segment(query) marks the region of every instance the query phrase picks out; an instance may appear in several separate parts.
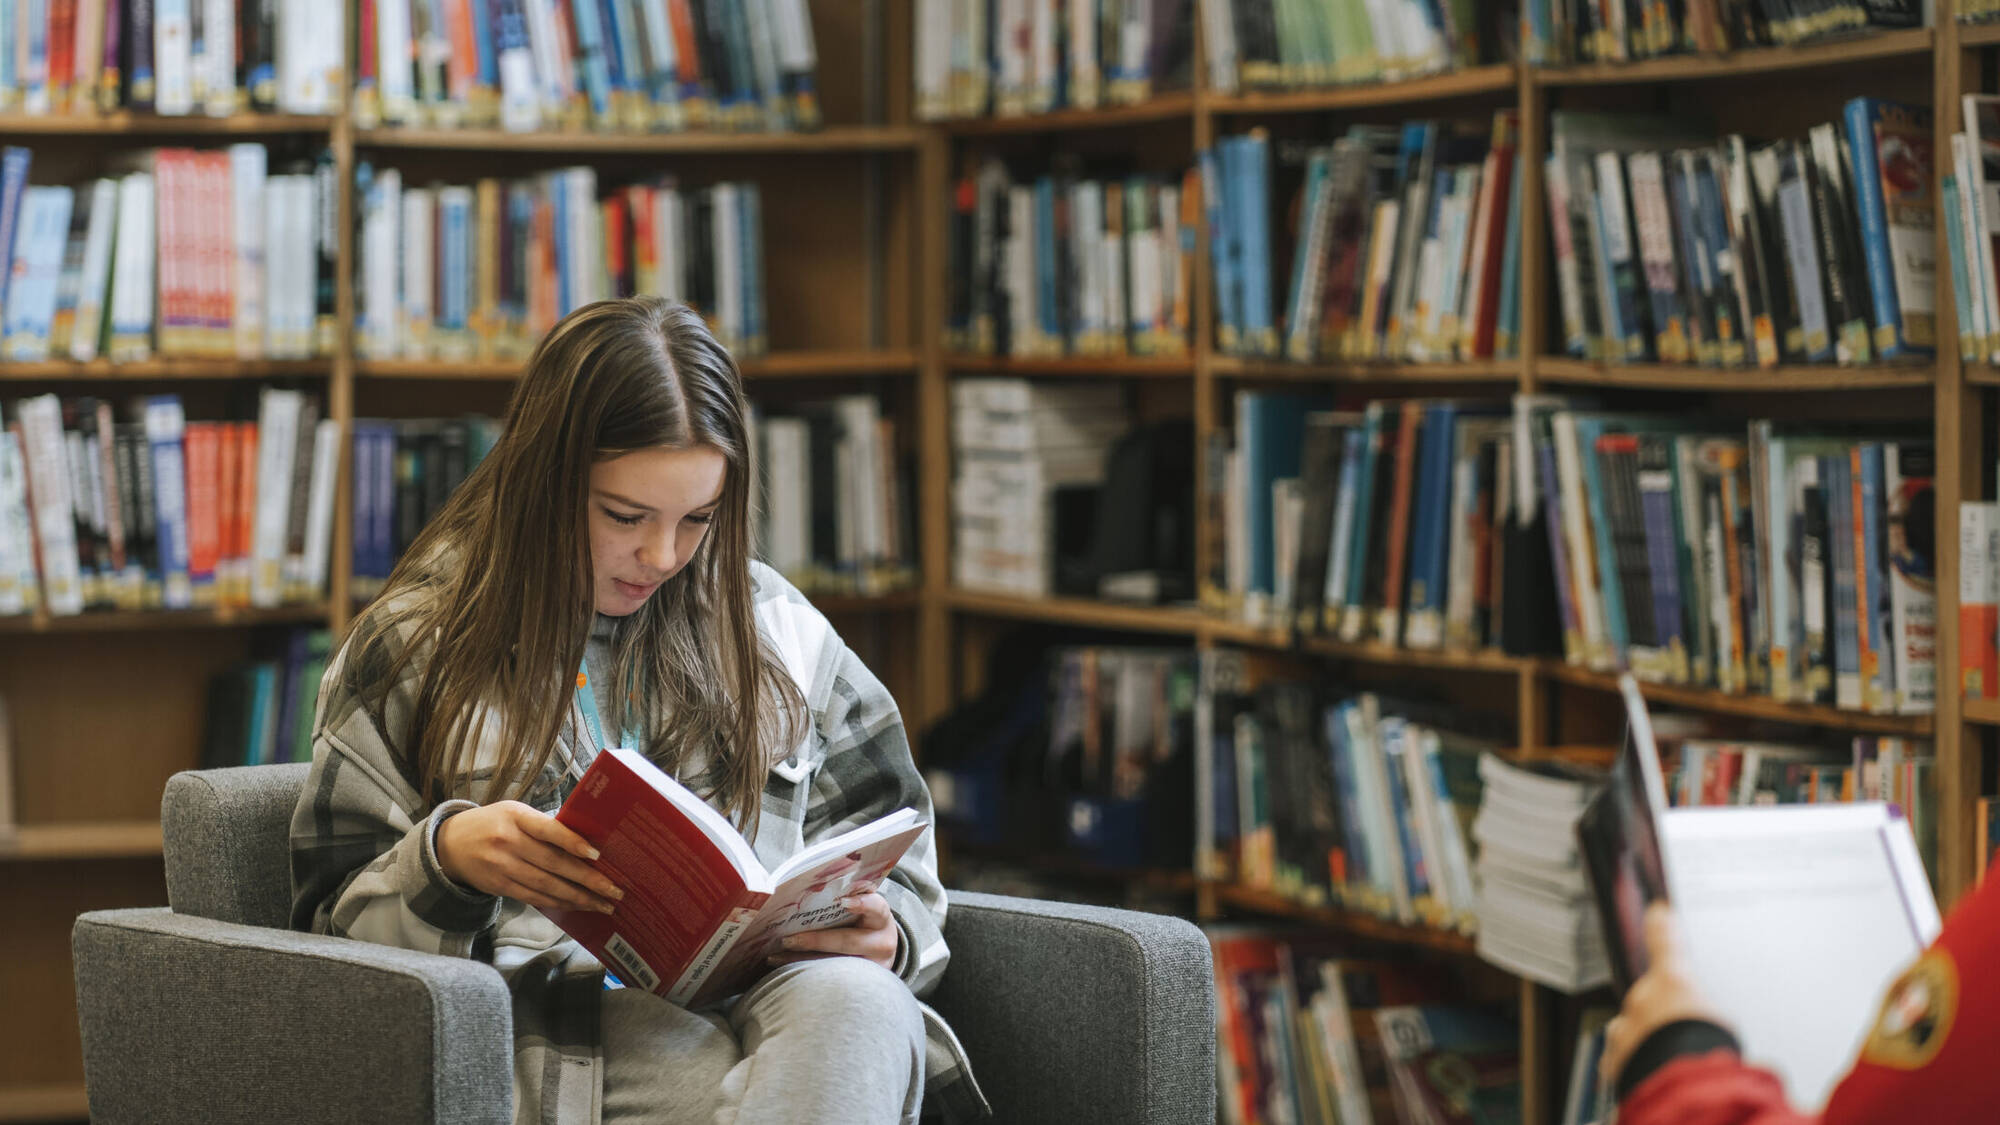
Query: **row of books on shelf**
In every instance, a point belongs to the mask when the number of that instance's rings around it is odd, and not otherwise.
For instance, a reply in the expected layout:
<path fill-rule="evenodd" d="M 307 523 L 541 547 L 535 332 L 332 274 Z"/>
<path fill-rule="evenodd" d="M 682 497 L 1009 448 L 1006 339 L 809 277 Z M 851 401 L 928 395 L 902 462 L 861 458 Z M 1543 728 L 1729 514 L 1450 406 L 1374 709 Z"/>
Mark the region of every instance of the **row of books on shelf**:
<path fill-rule="evenodd" d="M 218 672 L 209 679 L 199 767 L 205 769 L 310 761 L 319 688 L 334 645 L 328 629 L 296 627 L 256 639 L 252 657 Z"/>
<path fill-rule="evenodd" d="M 758 130 L 812 129 L 820 123 L 815 35 L 805 0 L 359 0 L 354 113 L 360 124 L 499 127 L 512 131 L 589 128 L 635 132 L 693 129 Z"/>
<path fill-rule="evenodd" d="M 989 116 L 1010 116 L 1145 102 L 1159 88 L 1186 87 L 1193 50 L 1193 23 L 1187 0 L 1151 3 L 1140 0 L 960 0 L 919 5 L 915 35 L 916 114 L 923 120 Z"/>
<path fill-rule="evenodd" d="M 1029 181 L 1017 179 L 997 157 L 961 178 L 954 193 L 949 243 L 948 344 L 962 353 L 1026 358 L 1188 355 L 1196 238 L 1202 190 L 1194 172 L 1176 178 L 1148 174 L 1098 179 L 1070 166 Z"/>
<path fill-rule="evenodd" d="M 1465 0 L 1199 0 L 1210 89 L 1221 91 L 1289 89 L 1400 80 L 1503 60 L 1501 45 L 1512 39 L 1510 6 Z"/>
<path fill-rule="evenodd" d="M 1331 145 L 1278 145 L 1274 170 L 1271 138 L 1261 129 L 1223 139 L 1202 158 L 1216 299 L 1218 350 L 1227 354 L 1309 361 L 1320 359 L 1474 360 L 1513 355 L 1519 324 L 1518 214 L 1514 176 L 1519 114 L 1503 109 L 1485 132 L 1427 120 L 1395 127 L 1355 125 Z M 1287 290 L 1277 290 L 1274 215 L 1296 215 Z M 1302 166 L 1304 178 L 1293 188 L 1274 193 L 1274 174 L 1290 180 Z M 1273 308 L 1276 293 L 1289 293 L 1282 308 Z"/>
<path fill-rule="evenodd" d="M 2000 699 L 2000 501 L 1962 501 L 1959 510 L 1959 617 L 1960 689 L 1965 700 Z"/>
<path fill-rule="evenodd" d="M 879 395 L 845 394 L 827 400 L 754 406 L 753 435 L 760 478 L 754 515 L 756 553 L 807 593 L 877 595 L 915 585 L 914 463 L 902 454 L 896 420 L 884 414 Z"/>
<path fill-rule="evenodd" d="M 1930 169 L 1931 111 L 1872 98 L 1847 101 L 1840 122 L 1814 126 L 1805 137 L 1754 144 L 1733 133 L 1718 142 L 1706 124 L 1681 118 L 1564 110 L 1553 112 L 1546 184 L 1565 352 L 1576 357 L 1611 362 L 1658 361 L 1734 367 L 1805 363 L 1855 364 L 1931 356 L 1935 348 L 1934 199 Z"/>
<path fill-rule="evenodd" d="M 1420 649 L 1539 651 L 1551 637 L 1568 663 L 1605 672 L 1628 667 L 1642 679 L 1881 713 L 1919 714 L 1934 709 L 1936 595 L 1930 518 L 1935 455 L 1928 435 L 1894 424 L 1837 426 L 1753 420 L 1738 434 L 1692 416 L 1604 413 L 1583 399 L 1516 395 L 1511 413 L 1498 402 L 1417 399 L 1371 402 L 1361 411 L 1327 411 L 1322 396 L 1239 391 L 1233 449 L 1224 434 L 1212 436 L 1207 506 L 1223 538 L 1207 598 L 1256 624 Z"/>
<path fill-rule="evenodd" d="M 768 349 L 768 320 L 764 299 L 761 194 L 757 184 L 725 182 L 706 187 L 681 187 L 671 176 L 601 189 L 595 168 L 578 165 L 515 180 L 482 179 L 472 184 L 405 185 L 401 171 L 362 163 L 357 172 L 359 244 L 357 354 L 366 359 L 466 360 L 523 357 L 563 315 L 593 301 L 648 292 L 687 302 L 706 313 L 721 343 L 737 356 L 760 355 Z"/>
<path fill-rule="evenodd" d="M 108 359 L 118 362 L 164 357 L 299 359 L 332 354 L 336 188 L 330 152 L 274 158 L 266 145 L 250 143 L 209 150 L 166 148 L 131 153 L 117 162 L 119 173 L 71 185 L 30 186 L 32 150 L 12 146 L 0 153 L 0 280 L 0 356 L 15 361 Z"/>
<path fill-rule="evenodd" d="M 1384 700 L 1369 692 L 1345 698 L 1304 680 L 1252 679 L 1240 652 L 1204 654 L 1204 684 L 1196 722 L 1208 735 L 1196 745 L 1196 870 L 1198 875 L 1269 891 L 1309 906 L 1338 906 L 1405 924 L 1466 933 L 1476 930 L 1478 903 L 1468 828 L 1480 800 L 1476 761 L 1497 742 L 1453 730 L 1430 708 Z"/>
<path fill-rule="evenodd" d="M 345 5 L 312 0 L 60 0 L 52 3 L 22 3 L 10 10 L 0 41 L 0 111 L 44 115 L 132 110 L 167 115 L 229 115 L 249 111 L 331 115 L 340 106 L 344 81 Z"/>
<path fill-rule="evenodd" d="M 1959 0 L 1955 7 L 1960 23 L 1980 23 L 2000 20 L 2000 0 Z"/>
<path fill-rule="evenodd" d="M 1628 61 L 1689 52 L 1710 53 L 1771 45 L 1789 46 L 1831 36 L 1848 35 L 1875 29 L 1915 28 L 1924 24 L 1928 6 L 1917 0 L 1692 0 L 1670 5 L 1601 3 L 1596 0 L 1522 0 L 1521 29 L 1524 57 L 1539 64 L 1585 61 Z"/>
<path fill-rule="evenodd" d="M 755 409 L 754 433 L 760 476 L 754 522 L 757 554 L 811 594 L 877 594 L 914 584 L 913 511 L 908 463 L 899 453 L 894 420 L 883 416 L 877 396 L 856 394 L 829 400 Z M 449 418 L 355 421 L 352 479 L 352 594 L 363 602 L 377 596 L 400 557 L 499 439 L 502 424 L 489 417 L 471 415 Z"/>
<path fill-rule="evenodd" d="M 1939 180 L 1939 202 L 1945 229 L 1961 359 L 1968 363 L 1990 363 L 2000 358 L 2000 253 L 1996 253 L 1996 243 L 2000 243 L 2000 214 L 1994 213 L 2000 200 L 2000 96 L 1964 95 L 1961 100 L 1962 130 L 1949 138 L 1952 171 Z"/>
<path fill-rule="evenodd" d="M 178 395 L 136 398 L 123 412 L 107 400 L 46 395 L 16 400 L 0 447 L 0 614 L 76 614 L 88 609 L 174 609 L 314 603 L 325 596 L 341 432 L 338 421 L 322 417 L 318 398 L 298 391 L 266 388 L 230 420 L 188 421 Z"/>
<path fill-rule="evenodd" d="M 1519 1024 L 1507 1009 L 1476 1002 L 1462 983 L 1439 966 L 1403 959 L 1357 956 L 1349 941 L 1290 928 L 1244 924 L 1207 926 L 1218 994 L 1218 1120 L 1228 1125 L 1267 1125 L 1284 1122 L 1342 1125 L 1447 1125 L 1454 1121 L 1517 1121 L 1520 1103 Z"/>

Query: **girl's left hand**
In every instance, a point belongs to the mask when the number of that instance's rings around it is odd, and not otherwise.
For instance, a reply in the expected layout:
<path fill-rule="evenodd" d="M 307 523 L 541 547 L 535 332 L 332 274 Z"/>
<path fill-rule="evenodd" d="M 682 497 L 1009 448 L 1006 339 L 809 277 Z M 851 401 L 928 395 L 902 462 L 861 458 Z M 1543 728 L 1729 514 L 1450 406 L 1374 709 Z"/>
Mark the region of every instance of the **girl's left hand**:
<path fill-rule="evenodd" d="M 842 904 L 859 917 L 853 926 L 812 931 L 791 935 L 783 940 L 783 952 L 772 955 L 769 962 L 778 965 L 825 956 L 858 956 L 874 962 L 887 969 L 893 968 L 900 933 L 893 921 L 887 901 L 880 893 L 871 891 L 842 900 Z"/>

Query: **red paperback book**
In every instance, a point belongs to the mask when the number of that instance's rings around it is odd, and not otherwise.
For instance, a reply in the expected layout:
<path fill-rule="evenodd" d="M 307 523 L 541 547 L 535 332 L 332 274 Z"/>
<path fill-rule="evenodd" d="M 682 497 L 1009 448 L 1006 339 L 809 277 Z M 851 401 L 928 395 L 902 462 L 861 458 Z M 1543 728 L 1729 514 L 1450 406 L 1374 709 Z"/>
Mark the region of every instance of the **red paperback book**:
<path fill-rule="evenodd" d="M 909 807 L 808 847 L 767 872 L 744 837 L 706 802 L 633 750 L 613 747 L 598 755 L 556 817 L 600 850 L 596 867 L 627 893 L 613 914 L 577 909 L 544 912 L 603 963 L 621 982 L 696 1009 L 746 989 L 768 970 L 767 958 L 785 935 L 853 924 L 857 917 L 840 904 L 843 898 L 876 888 L 928 825 Z"/>

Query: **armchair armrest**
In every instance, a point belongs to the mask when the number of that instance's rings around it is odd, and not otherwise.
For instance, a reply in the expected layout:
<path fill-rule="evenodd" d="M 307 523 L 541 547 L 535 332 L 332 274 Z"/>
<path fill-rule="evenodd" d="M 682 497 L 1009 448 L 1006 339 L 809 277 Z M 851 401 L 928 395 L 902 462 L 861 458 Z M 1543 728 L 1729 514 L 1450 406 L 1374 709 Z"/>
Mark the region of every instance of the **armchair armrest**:
<path fill-rule="evenodd" d="M 146 1122 L 221 1125 L 230 1122 L 344 1123 L 368 1120 L 466 1125 L 511 1122 L 512 1006 L 503 980 L 489 965 L 343 939 L 236 924 L 150 908 L 92 912 L 80 916 L 71 935 L 91 1117 L 96 1122 Z"/>
<path fill-rule="evenodd" d="M 1213 1122 L 1216 1104 L 1214 985 L 1209 943 L 1196 926 L 1170 916 L 955 891 L 951 895 L 945 930 L 952 960 L 931 1002 L 960 1035 L 981 1086 L 1002 1121 L 1088 1121 L 1105 1125 Z"/>

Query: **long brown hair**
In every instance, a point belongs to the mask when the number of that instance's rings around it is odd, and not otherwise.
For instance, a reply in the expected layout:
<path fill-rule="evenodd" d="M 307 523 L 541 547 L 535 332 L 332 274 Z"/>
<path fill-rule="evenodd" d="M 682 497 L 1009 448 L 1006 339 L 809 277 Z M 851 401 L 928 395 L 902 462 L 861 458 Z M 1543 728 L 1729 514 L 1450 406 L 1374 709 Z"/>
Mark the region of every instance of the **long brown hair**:
<path fill-rule="evenodd" d="M 358 666 L 378 673 L 363 679 L 364 695 L 391 690 L 418 649 L 429 651 L 403 753 L 413 778 L 430 801 L 463 791 L 479 741 L 499 735 L 499 758 L 487 800 L 524 795 L 554 755 L 595 615 L 588 523 L 591 465 L 641 448 L 706 446 L 721 453 L 727 464 L 721 501 L 699 551 L 636 612 L 616 624 L 612 684 L 634 688 L 604 692 L 606 736 L 627 729 L 643 732 L 644 752 L 672 774 L 693 761 L 705 764 L 701 787 L 745 832 L 753 832 L 765 774 L 805 733 L 804 699 L 754 625 L 749 564 L 749 510 L 753 473 L 740 371 L 697 314 L 684 305 L 654 296 L 590 303 L 567 316 L 541 340 L 510 403 L 502 436 L 409 548 L 356 632 Z M 413 638 L 393 659 L 382 641 L 398 635 Z"/>

